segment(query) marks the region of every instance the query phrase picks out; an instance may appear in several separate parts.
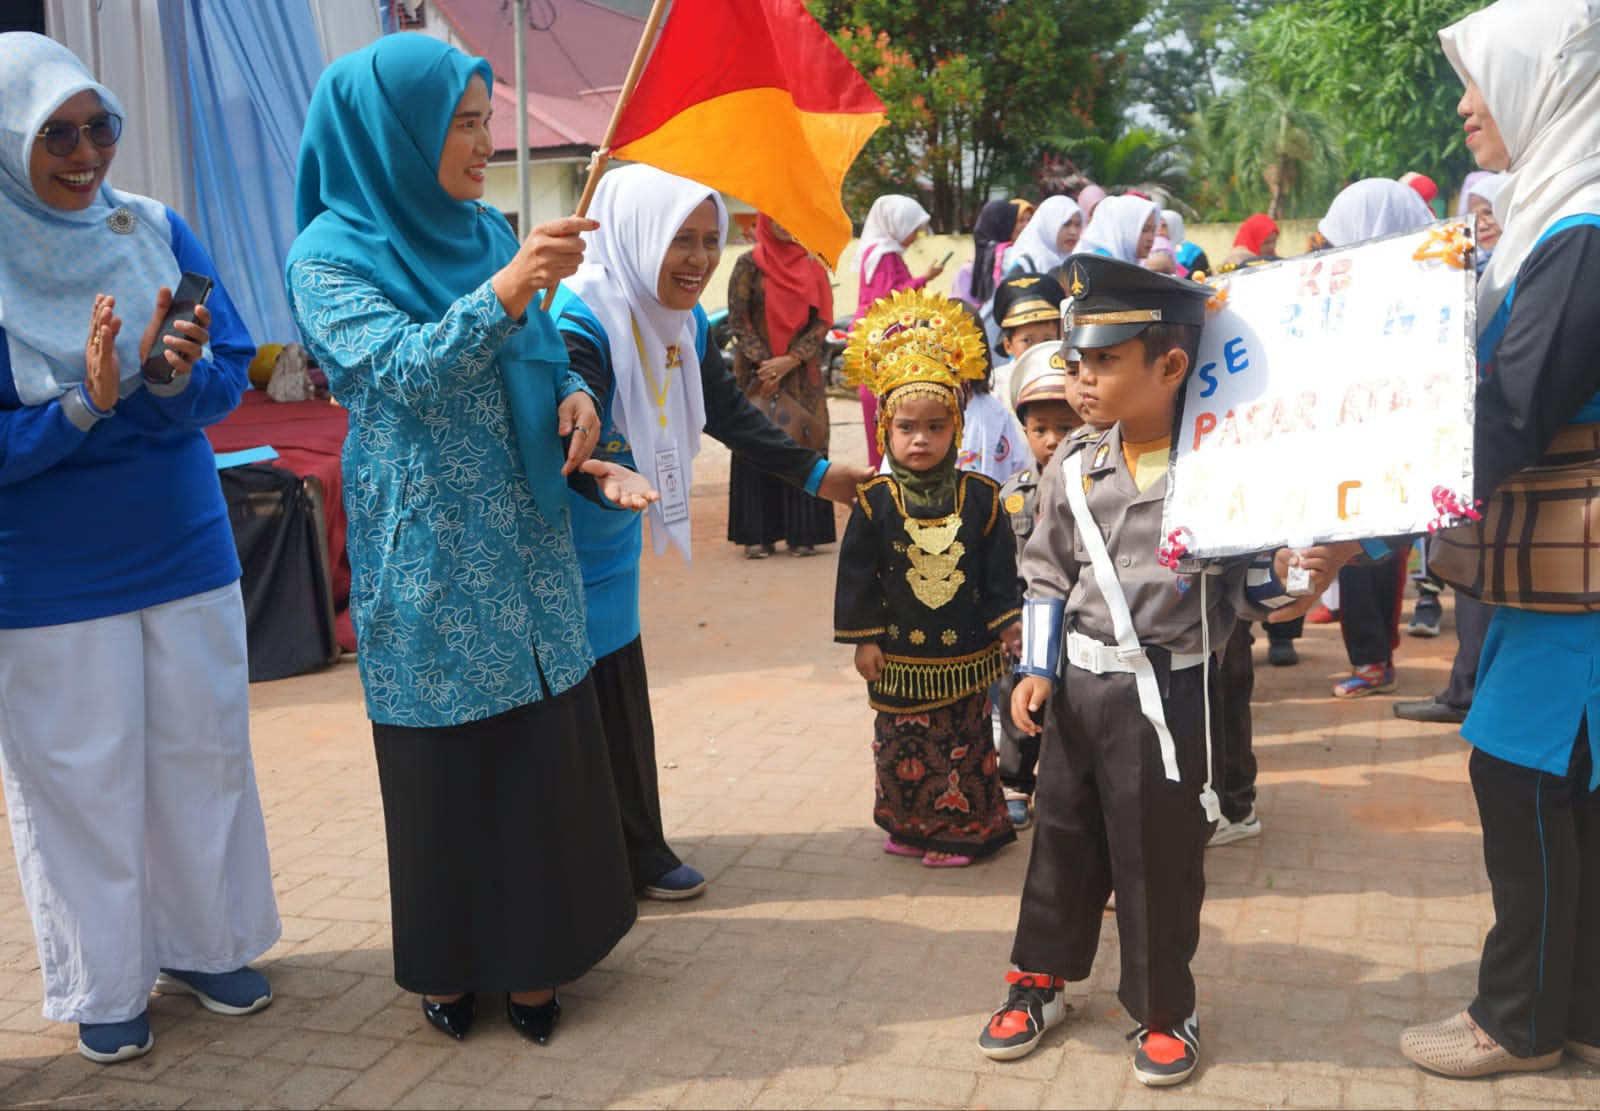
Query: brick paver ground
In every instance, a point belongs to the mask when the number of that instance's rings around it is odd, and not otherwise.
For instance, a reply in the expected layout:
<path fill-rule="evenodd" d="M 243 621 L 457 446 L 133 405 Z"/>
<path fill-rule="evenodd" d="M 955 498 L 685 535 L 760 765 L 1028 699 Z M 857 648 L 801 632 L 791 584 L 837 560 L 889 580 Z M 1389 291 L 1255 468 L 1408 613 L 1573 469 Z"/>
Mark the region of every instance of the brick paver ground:
<path fill-rule="evenodd" d="M 1114 998 L 1117 941 L 1109 916 L 1093 978 L 1070 989 L 1075 1013 L 1032 1057 L 1009 1065 L 985 1061 L 973 1041 L 1000 994 L 1029 839 L 970 870 L 933 871 L 880 853 L 882 834 L 871 825 L 870 715 L 846 648 L 830 643 L 833 555 L 750 562 L 725 541 L 725 456 L 708 448 L 694 499 L 696 562 L 646 555 L 644 616 L 668 832 L 679 851 L 712 879 L 708 895 L 687 905 L 642 904 L 640 923 L 599 968 L 564 992 L 568 1009 L 553 1044 L 541 1049 L 517 1037 L 487 999 L 478 1030 L 458 1046 L 424 1025 L 416 999 L 392 984 L 382 815 L 355 665 L 252 688 L 254 741 L 285 936 L 261 963 L 278 996 L 269 1010 L 244 1020 L 212 1016 L 186 997 L 152 999 L 156 1051 L 137 1062 L 100 1068 L 77 1057 L 72 1028 L 42 1021 L 36 956 L 8 845 L 0 874 L 0 1105 L 34 1107 L 1146 1107 L 1592 1107 L 1600 1105 L 1600 1075 L 1573 1062 L 1544 1075 L 1465 1083 L 1422 1075 L 1397 1054 L 1403 1024 L 1444 1016 L 1471 996 L 1480 941 L 1491 919 L 1463 743 L 1453 731 L 1394 720 L 1393 698 L 1423 696 L 1442 686 L 1454 640 L 1405 641 L 1397 695 L 1344 703 L 1327 696 L 1344 658 L 1336 627 L 1309 628 L 1298 668 L 1259 670 L 1256 726 L 1264 836 L 1207 855 L 1209 889 L 1198 961 L 1204 1057 L 1200 1073 L 1181 1090 L 1143 1090 L 1130 1077 L 1127 1017 Z M 860 416 L 836 429 L 836 455 L 859 456 Z"/>

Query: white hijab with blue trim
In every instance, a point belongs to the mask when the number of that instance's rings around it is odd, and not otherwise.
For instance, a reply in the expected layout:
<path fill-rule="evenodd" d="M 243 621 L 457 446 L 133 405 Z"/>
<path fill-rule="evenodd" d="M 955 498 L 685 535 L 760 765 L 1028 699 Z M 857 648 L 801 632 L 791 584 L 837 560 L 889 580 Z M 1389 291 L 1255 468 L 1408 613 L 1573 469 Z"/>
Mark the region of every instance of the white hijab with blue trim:
<path fill-rule="evenodd" d="M 1570 215 L 1600 212 L 1600 0 L 1500 0 L 1439 32 L 1443 50 L 1462 81 L 1475 80 L 1499 129 L 1511 163 L 1492 204 L 1503 233 L 1478 284 L 1478 323 L 1480 331 L 1489 325 L 1526 259 L 1549 226 Z"/>
<path fill-rule="evenodd" d="M 122 115 L 120 101 L 96 81 L 75 55 L 49 38 L 28 32 L 0 33 L 0 328 L 4 329 L 15 387 L 23 405 L 45 405 L 83 381 L 94 299 L 99 293 L 113 294 L 123 325 L 115 345 L 120 362 L 123 397 L 139 387 L 139 344 L 162 286 L 176 287 L 180 271 L 171 247 L 171 228 L 164 204 L 103 186 L 88 209 L 74 212 L 54 208 L 39 198 L 31 183 L 29 164 L 37 133 L 64 102 L 83 91 L 94 91 L 107 111 Z"/>
<path fill-rule="evenodd" d="M 711 199 L 717 211 L 720 246 L 726 243 L 729 216 L 720 194 L 703 185 L 641 163 L 608 171 L 600 180 L 588 215 L 601 225 L 597 231 L 583 233 L 586 249 L 584 264 L 563 285 L 582 300 L 606 331 L 614 381 L 610 418 L 630 445 L 635 469 L 658 488 L 657 452 L 675 447 L 685 490 L 692 483 L 692 459 L 698 454 L 706 418 L 694 311 L 669 309 L 657 299 L 658 276 L 680 227 L 698 206 Z M 670 540 L 688 560 L 691 555 L 691 523 L 686 519 L 668 525 L 659 502 L 647 509 L 654 552 L 663 554 Z M 669 360 L 668 349 L 676 347 L 676 361 Z"/>

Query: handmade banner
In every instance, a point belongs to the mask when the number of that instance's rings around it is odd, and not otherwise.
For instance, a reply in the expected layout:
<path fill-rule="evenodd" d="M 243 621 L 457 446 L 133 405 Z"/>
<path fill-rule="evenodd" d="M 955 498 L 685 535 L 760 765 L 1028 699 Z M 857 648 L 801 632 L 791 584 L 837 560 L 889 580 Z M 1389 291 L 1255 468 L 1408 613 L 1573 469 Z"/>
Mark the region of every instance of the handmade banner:
<path fill-rule="evenodd" d="M 1475 283 L 1469 234 L 1459 221 L 1446 221 L 1421 231 L 1221 275 L 1195 368 L 1186 384 L 1175 435 L 1163 534 L 1178 533 L 1191 559 L 1217 558 L 1285 546 L 1424 532 L 1439 516 L 1432 493 L 1438 487 L 1470 498 L 1474 385 Z"/>

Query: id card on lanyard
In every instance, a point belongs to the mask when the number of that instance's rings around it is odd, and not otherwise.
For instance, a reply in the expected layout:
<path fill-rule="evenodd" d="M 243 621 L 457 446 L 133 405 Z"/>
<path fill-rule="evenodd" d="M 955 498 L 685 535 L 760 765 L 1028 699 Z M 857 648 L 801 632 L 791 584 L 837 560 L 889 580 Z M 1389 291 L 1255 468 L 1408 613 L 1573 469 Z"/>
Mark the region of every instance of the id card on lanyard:
<path fill-rule="evenodd" d="M 664 524 L 673 525 L 689 520 L 688 492 L 681 467 L 678 449 L 674 446 L 657 449 L 655 456 L 656 485 L 660 498 L 658 505 Z"/>
<path fill-rule="evenodd" d="M 655 484 L 660 496 L 658 504 L 662 521 L 668 525 L 675 525 L 689 520 L 688 488 L 678 448 L 674 445 L 657 448 L 655 455 Z M 667 364 L 661 386 L 657 385 L 636 319 L 633 323 L 633 333 L 641 368 L 655 400 L 659 423 L 662 429 L 668 428 L 667 402 L 670 392 L 672 371 L 675 365 L 676 347 L 667 348 Z"/>

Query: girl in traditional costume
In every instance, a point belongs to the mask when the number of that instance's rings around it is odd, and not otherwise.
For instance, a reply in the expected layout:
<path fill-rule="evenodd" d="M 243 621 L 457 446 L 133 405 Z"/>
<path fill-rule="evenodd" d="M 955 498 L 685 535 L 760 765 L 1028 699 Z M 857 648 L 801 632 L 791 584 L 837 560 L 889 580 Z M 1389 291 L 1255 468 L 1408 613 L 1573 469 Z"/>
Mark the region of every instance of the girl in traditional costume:
<path fill-rule="evenodd" d="M 1020 607 L 1013 542 L 999 510 L 999 486 L 985 476 L 956 469 L 962 422 L 960 383 L 985 374 L 984 340 L 968 314 L 946 298 L 905 291 L 883 301 L 859 321 L 846 354 L 846 380 L 866 386 L 882 401 L 875 435 L 891 470 L 861 486 L 840 550 L 835 607 L 835 640 L 856 645 L 855 666 L 868 684 L 870 705 L 875 709 L 876 823 L 887 831 L 886 853 L 919 857 L 929 867 L 962 867 L 1016 839 L 1004 805 L 987 713 L 987 690 L 1004 669 L 1004 651 L 1019 649 Z"/>

